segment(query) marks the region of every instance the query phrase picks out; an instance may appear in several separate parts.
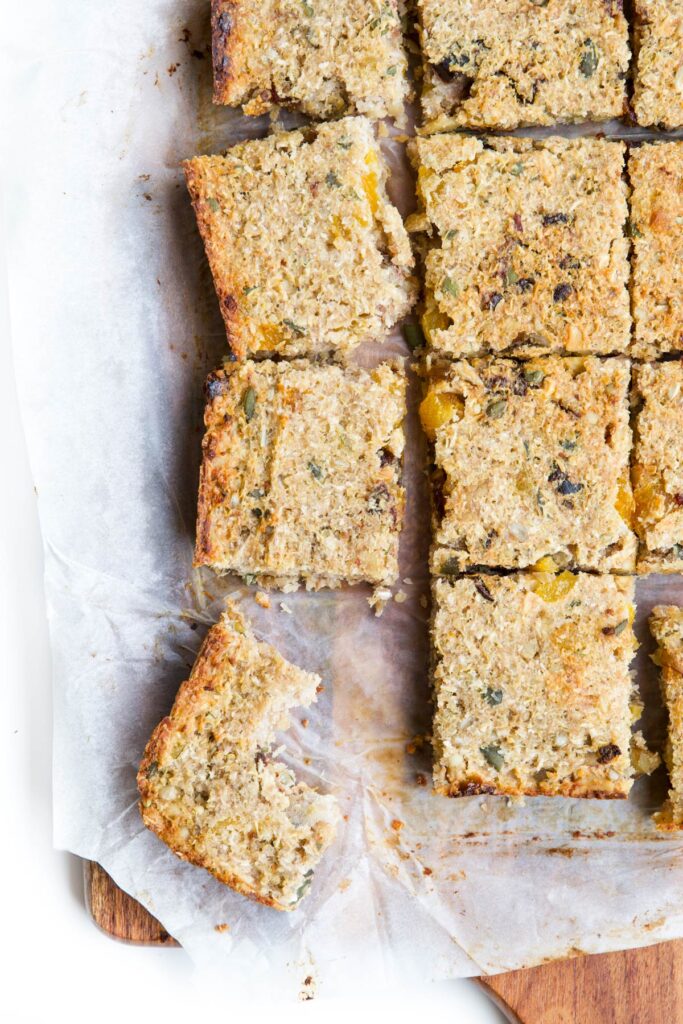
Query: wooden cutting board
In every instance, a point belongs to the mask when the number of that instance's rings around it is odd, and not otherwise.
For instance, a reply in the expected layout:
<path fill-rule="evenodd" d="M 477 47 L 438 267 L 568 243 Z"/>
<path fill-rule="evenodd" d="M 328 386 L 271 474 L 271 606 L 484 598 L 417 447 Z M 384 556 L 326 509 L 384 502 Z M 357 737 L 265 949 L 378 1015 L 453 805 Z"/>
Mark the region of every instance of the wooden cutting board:
<path fill-rule="evenodd" d="M 683 939 L 641 949 L 554 962 L 543 966 L 478 980 L 510 1020 L 524 1024 L 683 1024 Z M 148 945 L 176 945 L 175 941 L 143 907 L 117 887 L 103 869 L 96 864 L 85 862 L 85 890 L 88 907 L 94 921 L 107 934 L 127 942 Z"/>

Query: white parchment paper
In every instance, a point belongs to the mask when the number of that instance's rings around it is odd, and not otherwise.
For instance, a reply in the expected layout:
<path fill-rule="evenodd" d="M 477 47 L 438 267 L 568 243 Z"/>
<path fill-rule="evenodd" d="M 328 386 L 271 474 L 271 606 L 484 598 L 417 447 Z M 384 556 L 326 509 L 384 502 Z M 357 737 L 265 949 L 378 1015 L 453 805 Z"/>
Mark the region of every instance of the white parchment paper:
<path fill-rule="evenodd" d="M 224 332 L 178 161 L 266 131 L 269 124 L 211 107 L 207 0 L 117 0 L 111 3 L 35 1 L 9 18 L 3 67 L 8 76 L 4 171 L 12 332 L 19 389 L 44 534 L 55 691 L 54 804 L 56 845 L 101 862 L 117 882 L 153 912 L 201 966 L 217 968 L 239 988 L 271 986 L 295 995 L 309 974 L 326 993 L 361 985 L 502 971 L 577 952 L 605 951 L 683 935 L 683 842 L 654 832 L 648 814 L 665 793 L 664 774 L 638 782 L 628 803 L 535 800 L 520 808 L 495 798 L 450 800 L 431 796 L 429 750 L 410 741 L 429 730 L 426 613 L 418 600 L 426 591 L 426 499 L 414 393 L 409 421 L 408 516 L 400 553 L 406 603 L 390 605 L 381 620 L 372 616 L 367 589 L 275 596 L 268 611 L 257 607 L 249 590 L 192 570 L 191 561 L 201 427 L 203 379 L 225 354 Z M 298 663 L 323 675 L 327 688 L 313 711 L 295 714 L 286 754 L 303 777 L 337 794 L 346 818 L 302 908 L 285 915 L 252 904 L 174 856 L 140 824 L 134 775 L 145 742 L 188 672 L 201 639 L 229 590 L 237 592 L 259 633 Z M 683 600 L 681 580 L 656 577 L 638 583 L 639 682 L 649 699 L 646 733 L 661 740 L 661 711 L 644 620 L 654 601 Z M 411 192 L 401 148 L 387 144 L 398 202 Z M 382 349 L 406 354 L 397 334 Z"/>

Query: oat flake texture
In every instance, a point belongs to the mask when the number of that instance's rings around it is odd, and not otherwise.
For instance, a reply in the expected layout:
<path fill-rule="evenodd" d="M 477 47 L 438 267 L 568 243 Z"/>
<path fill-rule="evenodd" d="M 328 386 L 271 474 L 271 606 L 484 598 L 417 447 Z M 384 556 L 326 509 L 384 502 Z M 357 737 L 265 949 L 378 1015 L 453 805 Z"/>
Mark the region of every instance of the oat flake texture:
<path fill-rule="evenodd" d="M 208 5 L 191 0 L 117 0 L 116 8 L 71 0 L 67 20 L 62 5 L 37 0 L 5 11 L 2 67 L 10 79 L 3 140 L 22 159 L 5 161 L 11 335 L 21 408 L 44 539 L 54 694 L 54 840 L 57 847 L 97 861 L 175 935 L 192 961 L 224 986 L 226 1006 L 240 994 L 296 999 L 309 975 L 323 996 L 517 968 L 576 949 L 591 953 L 683 936 L 683 846 L 677 833 L 657 832 L 649 816 L 662 799 L 656 781 L 637 780 L 627 800 L 530 799 L 520 807 L 493 796 L 451 800 L 430 793 L 431 752 L 422 739 L 432 728 L 428 686 L 427 559 L 430 531 L 424 443 L 415 413 L 422 396 L 413 378 L 409 384 L 405 458 L 406 514 L 399 552 L 399 580 L 408 600 L 389 603 L 379 620 L 369 607 L 370 585 L 270 596 L 270 609 L 255 603 L 256 588 L 192 565 L 206 380 L 226 355 L 226 334 L 179 164 L 267 134 L 269 122 L 211 104 L 212 72 L 206 55 Z M 142 824 L 137 807 L 136 771 L 151 731 L 169 711 L 211 624 L 217 621 L 229 594 L 252 623 L 254 634 L 325 686 L 312 707 L 295 713 L 274 748 L 300 781 L 338 800 L 343 821 L 299 908 L 286 915 L 253 903 L 174 855 Z M 683 602 L 680 578 L 655 574 L 636 582 L 637 683 L 655 706 L 659 687 L 646 621 L 652 606 Z M 357 275 L 344 300 L 384 324 L 408 305 L 403 267 L 389 260 L 369 291 Z M 414 190 L 402 144 L 380 139 L 392 201 L 404 216 L 411 212 Z M 369 369 L 381 359 L 409 355 L 397 330 L 382 345 L 358 345 L 353 361 Z M 391 301 L 380 312 L 368 300 L 386 289 Z M 342 309 L 333 333 L 350 328 Z M 295 130 L 296 117 L 287 113 L 282 126 Z"/>

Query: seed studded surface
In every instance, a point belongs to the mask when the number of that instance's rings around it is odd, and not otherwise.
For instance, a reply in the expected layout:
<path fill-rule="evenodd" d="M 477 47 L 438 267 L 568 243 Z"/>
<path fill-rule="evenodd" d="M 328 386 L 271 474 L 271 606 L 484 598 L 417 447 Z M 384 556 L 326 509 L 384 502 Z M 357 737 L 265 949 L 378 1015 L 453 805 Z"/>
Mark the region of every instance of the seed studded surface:
<path fill-rule="evenodd" d="M 645 126 L 654 126 L 671 129 L 683 126 L 683 0 L 635 0 L 636 28 L 635 36 L 637 57 L 634 85 L 633 107 L 639 124 Z"/>
<path fill-rule="evenodd" d="M 540 563 L 551 572 L 569 566 L 604 572 L 635 570 L 636 538 L 631 528 L 632 498 L 628 469 L 631 438 L 628 407 L 629 360 L 546 357 L 523 362 L 484 359 L 433 368 L 419 413 L 426 431 L 434 443 L 434 544 L 431 569 L 437 574 L 455 574 L 475 567 L 524 568 Z"/>
<path fill-rule="evenodd" d="M 629 63 L 628 27 L 619 0 L 425 0 L 418 0 L 424 68 L 422 111 L 427 130 L 438 131 L 457 127 L 507 129 L 528 125 L 547 125 L 559 122 L 602 120 L 621 116 L 625 95 L 625 81 Z"/>
<path fill-rule="evenodd" d="M 287 356 L 322 354 L 346 355 L 365 339 L 381 337 L 408 311 L 414 299 L 413 256 L 399 212 L 389 202 L 385 194 L 386 168 L 370 122 L 360 116 L 322 125 L 312 135 L 299 131 L 277 133 L 269 138 L 237 144 L 223 156 L 200 156 L 185 162 L 185 173 L 221 307 L 231 349 L 237 357 L 278 355 Z"/>
<path fill-rule="evenodd" d="M 434 730 L 436 790 L 445 795 L 457 796 L 488 793 L 590 797 L 626 797 L 631 786 L 631 681 L 628 668 L 636 646 L 632 630 L 634 585 L 631 579 L 578 574 L 570 591 L 553 599 L 540 595 L 534 574 L 503 576 L 487 576 L 435 581 L 433 626 L 435 711 Z"/>
<path fill-rule="evenodd" d="M 634 314 L 635 338 L 632 351 L 637 358 L 653 360 L 666 353 L 683 351 L 683 142 L 646 143 L 630 152 L 628 168 L 632 187 L 631 208 L 631 230 L 633 245 L 631 289 Z"/>
<path fill-rule="evenodd" d="M 683 364 L 677 361 L 637 366 L 634 371 L 634 394 L 638 409 L 635 424 L 635 440 L 632 476 L 635 507 L 635 525 L 640 541 L 638 572 L 683 572 Z"/>
<path fill-rule="evenodd" d="M 277 730 L 288 727 L 290 707 L 314 702 L 320 679 L 285 661 L 272 646 L 257 641 L 244 618 L 232 606 L 207 635 L 188 681 L 181 686 L 170 714 L 158 726 L 147 745 L 138 775 L 143 820 L 179 857 L 205 868 L 236 891 L 281 910 L 292 910 L 308 888 L 313 871 L 333 837 L 339 813 L 335 800 L 297 781 L 291 770 L 268 755 Z"/>
<path fill-rule="evenodd" d="M 259 584 L 294 590 L 301 581 L 313 589 L 348 582 L 392 583 L 398 574 L 398 545 L 405 500 L 400 480 L 404 444 L 405 376 L 397 363 L 383 363 L 374 371 L 309 364 L 266 361 L 233 365 L 228 371 L 215 373 L 208 381 L 195 562 L 258 580 Z"/>
<path fill-rule="evenodd" d="M 401 120 L 408 95 L 407 67 L 397 0 L 212 0 L 212 38 L 215 102 L 243 108 L 245 114 L 260 115 L 277 106 L 296 108 L 315 118 L 326 119 L 346 113 L 361 113 L 377 119 L 390 116 Z"/>
<path fill-rule="evenodd" d="M 453 134 L 417 139 L 414 152 L 421 212 L 408 225 L 429 233 L 423 326 L 430 350 L 452 356 L 507 352 L 517 357 L 553 351 L 606 354 L 627 352 L 630 342 L 626 185 L 623 180 L 624 144 L 593 139 L 572 140 L 480 139 Z"/>
<path fill-rule="evenodd" d="M 668 712 L 668 736 L 665 752 L 670 781 L 669 797 L 661 811 L 654 815 L 657 827 L 663 830 L 683 829 L 683 608 L 674 606 L 658 606 L 653 609 L 649 621 L 650 629 L 658 645 L 657 651 L 652 660 L 661 667 L 660 680 L 663 700 Z"/>

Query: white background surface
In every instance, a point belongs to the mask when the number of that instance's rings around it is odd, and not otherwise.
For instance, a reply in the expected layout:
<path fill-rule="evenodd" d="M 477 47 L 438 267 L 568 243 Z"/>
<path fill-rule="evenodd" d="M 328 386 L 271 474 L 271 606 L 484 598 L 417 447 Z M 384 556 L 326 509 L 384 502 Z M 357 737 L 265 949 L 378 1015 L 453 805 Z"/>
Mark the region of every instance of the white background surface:
<path fill-rule="evenodd" d="M 397 1021 L 436 1016 L 453 1024 L 481 1024 L 503 1020 L 474 982 L 456 981 L 400 992 L 352 992 L 343 1001 L 315 1000 L 309 1004 L 283 1005 L 265 991 L 263 1005 L 239 1006 L 220 985 L 198 980 L 181 950 L 135 948 L 114 942 L 97 931 L 85 912 L 80 861 L 52 849 L 50 802 L 51 715 L 50 662 L 42 587 L 42 557 L 37 502 L 26 457 L 13 380 L 5 267 L 2 261 L 2 225 L 0 221 L 0 526 L 0 649 L 3 653 L 1 728 L 3 831 L 0 853 L 3 892 L 0 960 L 2 1020 L 9 1022 L 105 1022 L 138 1021 L 153 1013 L 157 1020 L 176 1021 L 191 1013 L 193 1018 L 220 1021 L 248 1011 L 253 1019 L 327 1021 L 374 1016 Z"/>

